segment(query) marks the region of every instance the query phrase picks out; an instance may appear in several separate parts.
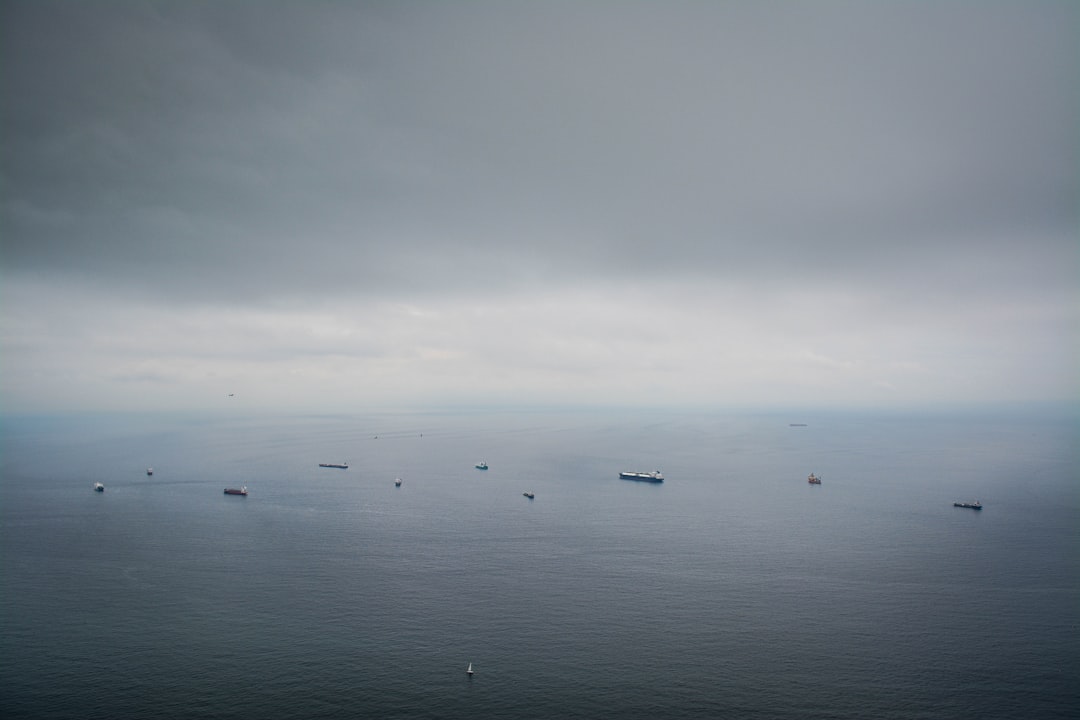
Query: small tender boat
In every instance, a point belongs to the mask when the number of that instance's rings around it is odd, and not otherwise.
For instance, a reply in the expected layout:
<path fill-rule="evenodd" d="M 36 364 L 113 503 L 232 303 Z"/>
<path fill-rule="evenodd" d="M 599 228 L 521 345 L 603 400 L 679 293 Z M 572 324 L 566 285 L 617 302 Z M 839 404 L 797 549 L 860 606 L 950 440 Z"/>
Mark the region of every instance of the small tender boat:
<path fill-rule="evenodd" d="M 476 464 L 474 468 L 481 470 L 488 470 L 488 465 L 485 461 L 481 461 L 481 462 Z"/>
<path fill-rule="evenodd" d="M 223 491 L 225 495 L 231 495 L 248 496 L 248 491 L 245 485 L 239 489 L 235 488 L 227 488 Z"/>
<path fill-rule="evenodd" d="M 93 490 L 97 492 L 104 492 L 105 488 L 103 484 L 99 482 L 95 482 L 93 486 Z"/>
<path fill-rule="evenodd" d="M 530 492 L 525 492 L 524 491 L 523 496 L 531 500 L 535 497 L 534 493 Z"/>
<path fill-rule="evenodd" d="M 812 472 L 808 477 L 808 484 L 816 484 L 821 485 L 821 478 L 817 476 Z"/>
<path fill-rule="evenodd" d="M 662 483 L 664 480 L 662 473 L 658 470 L 651 472 L 639 472 L 623 471 L 619 473 L 619 477 L 623 479 L 656 483 Z"/>
<path fill-rule="evenodd" d="M 471 661 L 468 665 L 466 672 L 467 675 L 471 676 L 475 673 L 474 672 L 472 668 L 472 664 Z"/>
<path fill-rule="evenodd" d="M 152 476 L 153 474 L 153 469 L 152 467 L 148 467 L 146 471 L 147 476 Z"/>
<path fill-rule="evenodd" d="M 981 502 L 977 501 L 971 503 L 965 502 L 953 502 L 954 507 L 969 508 L 967 509 L 981 510 L 982 508 Z"/>
<path fill-rule="evenodd" d="M 394 483 L 396 488 L 397 487 L 401 487 L 402 483 L 402 479 L 401 478 L 397 478 Z"/>
<path fill-rule="evenodd" d="M 348 469 L 349 465 L 346 463 L 337 464 L 333 463 L 320 463 L 318 467 L 325 468 Z"/>

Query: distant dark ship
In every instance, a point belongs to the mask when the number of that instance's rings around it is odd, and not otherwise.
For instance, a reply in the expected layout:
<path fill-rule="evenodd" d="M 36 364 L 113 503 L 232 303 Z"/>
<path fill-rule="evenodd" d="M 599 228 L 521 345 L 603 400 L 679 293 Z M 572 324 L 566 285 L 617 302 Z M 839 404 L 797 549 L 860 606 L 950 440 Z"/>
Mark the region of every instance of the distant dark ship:
<path fill-rule="evenodd" d="M 476 464 L 474 468 L 481 470 L 487 470 L 489 469 L 488 464 L 484 461 L 480 461 L 482 462 Z"/>
<path fill-rule="evenodd" d="M 239 489 L 235 488 L 228 488 L 224 489 L 224 495 L 231 495 L 248 496 L 248 491 L 245 485 Z"/>
<path fill-rule="evenodd" d="M 93 484 L 93 490 L 97 492 L 104 492 L 105 488 L 103 484 L 99 482 Z"/>
<path fill-rule="evenodd" d="M 327 468 L 348 469 L 349 465 L 346 463 L 339 464 L 329 463 L 320 463 L 318 467 Z"/>
<path fill-rule="evenodd" d="M 821 478 L 817 476 L 812 472 L 808 477 L 808 484 L 816 484 L 821 485 Z"/>
<path fill-rule="evenodd" d="M 980 510 L 982 509 L 982 504 L 978 500 L 972 503 L 962 502 L 953 502 L 954 507 L 969 508 L 969 509 Z"/>
<path fill-rule="evenodd" d="M 658 470 L 651 472 L 637 472 L 623 471 L 619 473 L 619 477 L 623 479 L 647 482 L 656 483 L 660 483 L 664 482 L 664 478 L 660 471 Z"/>
<path fill-rule="evenodd" d="M 530 492 L 525 492 L 524 491 L 523 496 L 531 500 L 535 497 L 534 493 Z"/>
<path fill-rule="evenodd" d="M 147 476 L 152 476 L 153 474 L 153 469 L 152 467 L 148 467 L 146 471 Z"/>

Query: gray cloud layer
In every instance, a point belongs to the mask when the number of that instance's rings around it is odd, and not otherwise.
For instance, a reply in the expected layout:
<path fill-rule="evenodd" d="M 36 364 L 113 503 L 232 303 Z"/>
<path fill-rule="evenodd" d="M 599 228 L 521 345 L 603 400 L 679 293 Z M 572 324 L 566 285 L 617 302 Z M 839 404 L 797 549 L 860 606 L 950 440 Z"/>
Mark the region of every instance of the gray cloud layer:
<path fill-rule="evenodd" d="M 537 293 L 594 291 L 583 302 L 628 285 L 665 294 L 665 311 L 715 324 L 717 313 L 768 314 L 771 296 L 837 313 L 837 303 L 851 303 L 863 312 L 846 320 L 849 335 L 880 327 L 934 326 L 912 343 L 932 347 L 944 317 L 958 316 L 978 348 L 991 337 L 971 328 L 987 319 L 1024 315 L 1011 342 L 1072 353 L 1077 309 L 1078 9 L 1069 2 L 821 3 L 615 3 L 7 2 L 0 8 L 2 252 L 8 315 L 20 314 L 49 292 L 100 303 L 99 318 L 117 301 L 201 307 L 323 311 L 389 302 L 419 307 L 507 306 Z M 9 319 L 8 347 L 33 346 Z M 625 312 L 644 313 L 640 298 L 629 298 Z M 832 323 L 813 337 L 820 339 L 845 329 Z M 675 306 L 676 288 L 698 290 Z M 1060 383 L 1032 394 L 1061 393 Z"/>

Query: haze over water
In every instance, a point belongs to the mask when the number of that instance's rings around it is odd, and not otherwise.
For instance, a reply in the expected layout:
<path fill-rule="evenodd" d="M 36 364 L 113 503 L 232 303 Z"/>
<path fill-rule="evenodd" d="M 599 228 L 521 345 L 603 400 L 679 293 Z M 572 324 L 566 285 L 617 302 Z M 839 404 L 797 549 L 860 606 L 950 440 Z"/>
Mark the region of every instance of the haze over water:
<path fill-rule="evenodd" d="M 911 2 L 448 2 L 3 0 L 0 15 L 0 719 L 495 718 L 1080 718 L 1078 437 L 1080 158 L 1080 4 L 1066 0 Z M 697 407 L 700 411 L 553 411 L 534 407 Z M 718 413 L 709 408 L 846 408 L 845 412 Z M 668 478 L 657 486 L 619 480 L 619 470 L 660 471 Z M 488 411 L 373 413 L 373 409 L 481 407 Z M 917 408 L 1030 408 L 950 414 Z"/>
<path fill-rule="evenodd" d="M 7 418 L 4 428 L 0 514 L 3 613 L 0 619 L 0 715 L 6 718 L 417 718 L 964 718 L 1075 717 L 1080 708 L 1078 533 L 1076 421 L 1058 416 L 963 416 L 534 411 L 278 417 L 119 416 L 91 421 Z M 618 480 L 618 470 L 663 470 L 662 486 Z M 979 499 L 982 512 L 955 508 L 951 503 Z M 243 485 L 249 497 L 225 497 L 221 489 Z M 319 469 L 318 462 L 343 462 L 349 470 Z M 824 478 L 821 487 L 805 482 L 811 470 Z"/>

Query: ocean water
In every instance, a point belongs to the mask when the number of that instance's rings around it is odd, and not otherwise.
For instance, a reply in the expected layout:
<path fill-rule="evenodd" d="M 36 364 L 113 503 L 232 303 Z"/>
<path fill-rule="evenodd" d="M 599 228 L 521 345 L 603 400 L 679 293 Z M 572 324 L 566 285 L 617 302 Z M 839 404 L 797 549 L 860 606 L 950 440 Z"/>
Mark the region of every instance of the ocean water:
<path fill-rule="evenodd" d="M 743 414 L 521 411 L 282 417 L 205 416 L 5 419 L 0 477 L 0 718 L 25 718 L 1074 718 L 1080 716 L 1080 488 L 1077 424 L 1063 417 Z M 618 470 L 663 470 L 667 482 L 657 485 L 618 480 Z M 953 501 L 980 499 L 982 512 L 952 507 Z M 222 488 L 242 485 L 249 497 L 224 496 Z M 349 470 L 320 469 L 317 463 L 342 461 Z M 811 470 L 824 478 L 820 487 L 805 482 Z"/>

